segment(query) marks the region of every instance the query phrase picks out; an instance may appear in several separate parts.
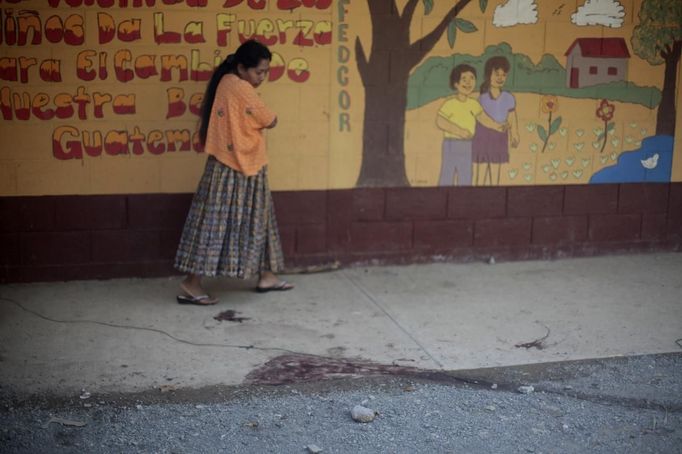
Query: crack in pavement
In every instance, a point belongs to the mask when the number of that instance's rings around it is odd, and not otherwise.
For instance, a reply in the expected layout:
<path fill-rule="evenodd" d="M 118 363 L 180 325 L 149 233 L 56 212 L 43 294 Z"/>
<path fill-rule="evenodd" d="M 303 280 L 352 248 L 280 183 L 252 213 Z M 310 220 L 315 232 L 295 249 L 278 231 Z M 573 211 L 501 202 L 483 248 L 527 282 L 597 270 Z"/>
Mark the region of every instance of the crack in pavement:
<path fill-rule="evenodd" d="M 389 313 L 389 311 L 380 304 L 378 300 L 370 291 L 350 277 L 346 271 L 342 269 L 342 275 L 357 289 L 374 305 L 390 319 L 397 328 L 398 328 L 414 342 L 440 369 L 443 369 L 443 364 L 434 357 L 418 339 L 417 339 Z"/>

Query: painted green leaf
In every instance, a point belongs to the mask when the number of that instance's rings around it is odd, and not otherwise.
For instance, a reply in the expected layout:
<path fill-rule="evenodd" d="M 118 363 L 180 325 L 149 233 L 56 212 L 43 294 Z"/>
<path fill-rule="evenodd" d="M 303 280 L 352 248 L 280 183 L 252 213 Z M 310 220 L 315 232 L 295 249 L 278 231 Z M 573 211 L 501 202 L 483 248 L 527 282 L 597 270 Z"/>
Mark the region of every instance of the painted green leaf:
<path fill-rule="evenodd" d="M 606 133 L 601 132 L 603 133 L 600 133 L 597 137 L 597 141 L 598 141 L 602 140 L 605 134 Z"/>
<path fill-rule="evenodd" d="M 485 11 L 487 7 L 488 0 L 479 0 L 479 4 L 481 12 L 485 12 Z"/>
<path fill-rule="evenodd" d="M 555 133 L 559 128 L 561 124 L 562 118 L 563 117 L 557 117 L 551 124 L 549 134 L 551 135 Z"/>
<path fill-rule="evenodd" d="M 665 60 L 661 55 L 661 50 L 668 46 L 673 47 L 675 42 L 682 39 L 682 29 L 679 25 L 682 21 L 682 5 L 679 1 L 661 0 L 644 0 L 641 4 L 638 16 L 639 22 L 632 34 L 631 43 L 633 52 L 653 65 L 665 64 Z"/>
<path fill-rule="evenodd" d="M 471 22 L 464 19 L 458 18 L 456 18 L 455 21 L 457 28 L 466 33 L 470 33 L 475 32 L 477 31 L 477 27 Z"/>
<path fill-rule="evenodd" d="M 433 0 L 423 0 L 425 11 L 425 15 L 427 15 L 432 11 L 433 7 Z"/>
<path fill-rule="evenodd" d="M 547 133 L 544 127 L 540 125 L 538 125 L 537 128 L 538 134 L 540 138 L 543 142 L 547 140 L 548 136 L 547 137 Z"/>
<path fill-rule="evenodd" d="M 613 122 L 609 122 L 611 123 L 608 123 L 606 130 L 607 133 L 613 129 L 614 129 L 615 125 L 615 123 Z"/>
<path fill-rule="evenodd" d="M 451 21 L 448 27 L 448 41 L 451 48 L 455 46 L 454 45 L 456 38 L 457 27 L 455 21 Z"/>

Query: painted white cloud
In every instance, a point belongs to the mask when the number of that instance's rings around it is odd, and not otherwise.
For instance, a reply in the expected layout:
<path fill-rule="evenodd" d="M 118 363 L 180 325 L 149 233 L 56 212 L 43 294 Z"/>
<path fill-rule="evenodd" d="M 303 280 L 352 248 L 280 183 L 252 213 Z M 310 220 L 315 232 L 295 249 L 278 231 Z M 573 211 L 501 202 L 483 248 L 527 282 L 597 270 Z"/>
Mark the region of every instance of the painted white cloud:
<path fill-rule="evenodd" d="M 522 24 L 532 24 L 537 23 L 538 19 L 537 6 L 535 0 L 507 0 L 506 3 L 497 6 L 494 13 L 493 24 L 497 27 L 507 27 Z"/>
<path fill-rule="evenodd" d="M 571 17 L 571 21 L 578 26 L 599 25 L 606 26 L 614 28 L 618 28 L 622 26 L 625 13 L 624 8 L 618 0 L 586 0 L 585 5 L 578 7 L 576 12 Z"/>

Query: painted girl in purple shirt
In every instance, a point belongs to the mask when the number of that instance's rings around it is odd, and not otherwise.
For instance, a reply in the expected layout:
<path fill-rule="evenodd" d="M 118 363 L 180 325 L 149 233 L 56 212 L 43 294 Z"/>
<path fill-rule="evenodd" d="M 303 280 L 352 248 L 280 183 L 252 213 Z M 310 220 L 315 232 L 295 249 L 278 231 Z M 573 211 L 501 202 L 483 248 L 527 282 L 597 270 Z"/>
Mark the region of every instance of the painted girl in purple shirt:
<path fill-rule="evenodd" d="M 498 186 L 500 181 L 501 164 L 509 162 L 509 144 L 514 148 L 519 144 L 518 124 L 516 112 L 516 102 L 514 96 L 507 91 L 502 91 L 510 69 L 510 65 L 507 59 L 502 56 L 491 57 L 486 63 L 484 71 L 485 78 L 480 88 L 479 102 L 485 112 L 494 120 L 499 123 L 509 123 L 508 131 L 500 132 L 486 127 L 478 122 L 472 144 L 472 160 L 476 165 L 475 184 L 479 185 L 479 175 L 481 167 L 485 167 L 482 183 L 484 185 L 487 179 L 493 185 L 492 164 L 497 164 L 497 174 L 496 179 Z"/>

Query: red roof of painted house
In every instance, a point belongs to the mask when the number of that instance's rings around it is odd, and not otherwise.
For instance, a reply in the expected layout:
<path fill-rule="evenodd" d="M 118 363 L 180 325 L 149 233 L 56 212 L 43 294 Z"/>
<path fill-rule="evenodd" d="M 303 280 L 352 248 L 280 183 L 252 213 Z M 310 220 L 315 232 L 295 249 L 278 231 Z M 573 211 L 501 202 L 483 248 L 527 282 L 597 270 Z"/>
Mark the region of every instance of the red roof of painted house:
<path fill-rule="evenodd" d="M 566 56 L 570 54 L 576 45 L 579 45 L 582 57 L 622 58 L 629 58 L 630 56 L 625 40 L 622 38 L 577 38 L 565 53 Z"/>

